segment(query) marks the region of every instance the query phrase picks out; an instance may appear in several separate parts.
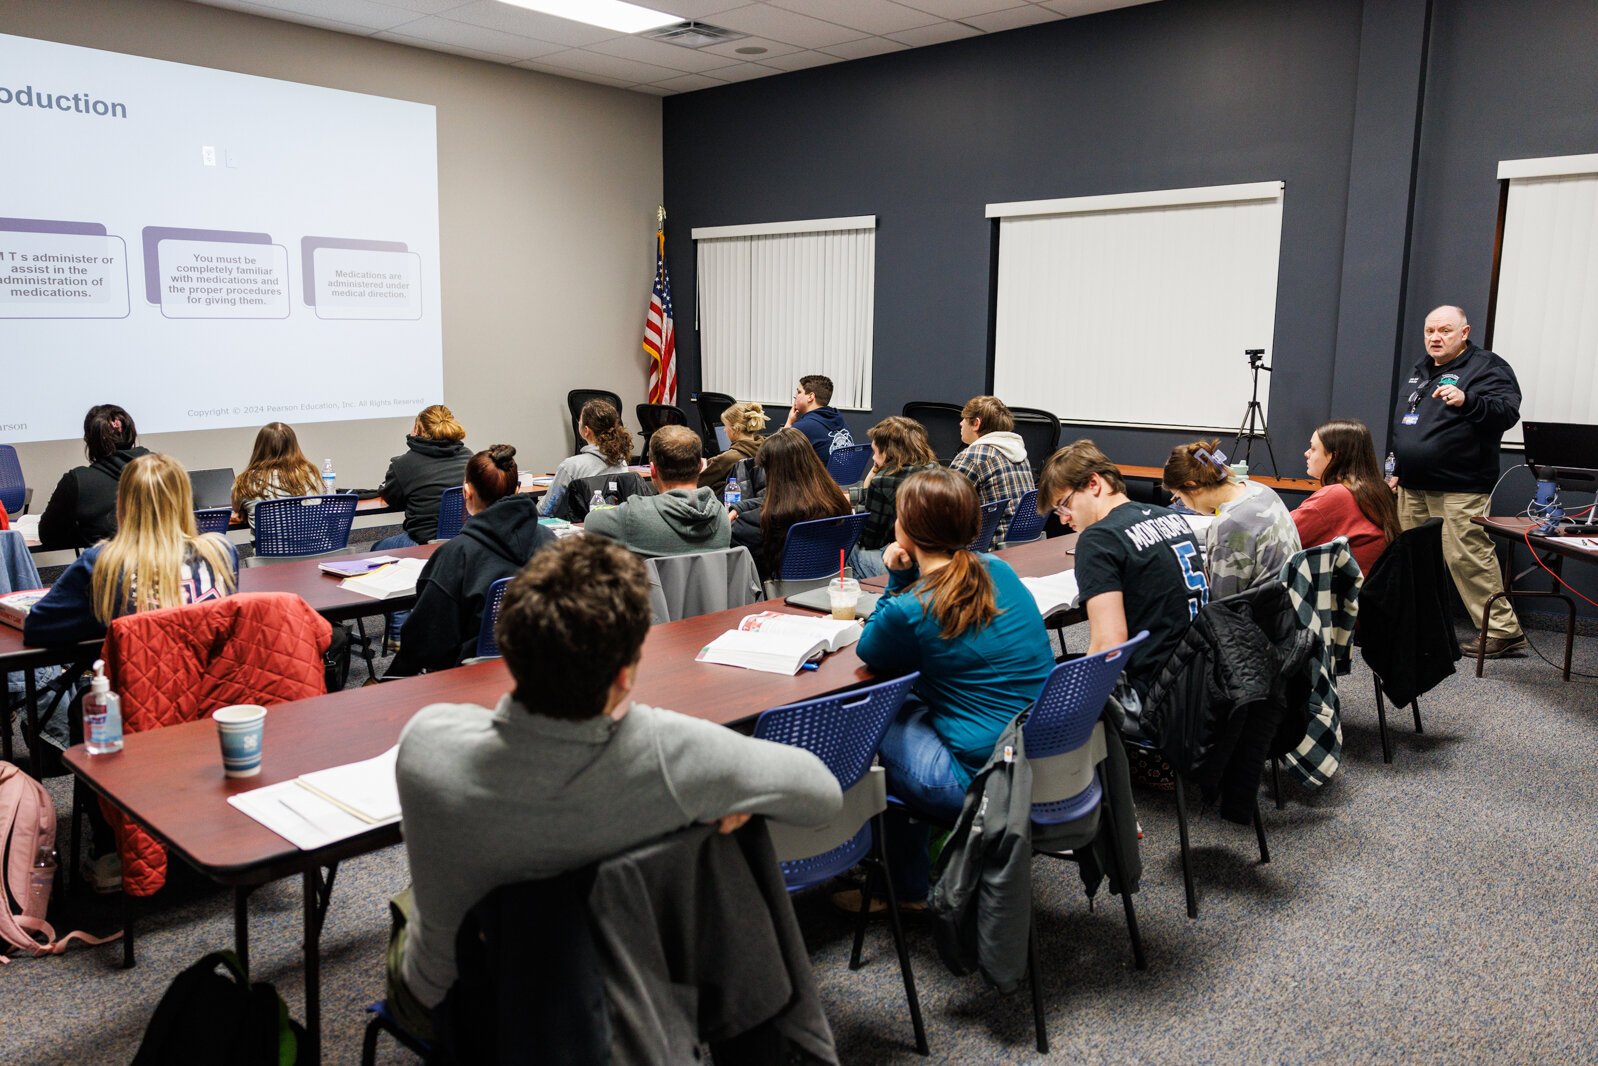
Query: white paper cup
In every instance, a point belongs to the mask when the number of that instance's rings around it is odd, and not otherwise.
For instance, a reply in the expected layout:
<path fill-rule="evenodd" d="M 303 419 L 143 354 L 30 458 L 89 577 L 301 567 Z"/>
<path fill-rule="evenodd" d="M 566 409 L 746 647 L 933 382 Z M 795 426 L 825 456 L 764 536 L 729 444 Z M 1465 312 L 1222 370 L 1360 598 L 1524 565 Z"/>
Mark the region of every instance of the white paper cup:
<path fill-rule="evenodd" d="M 223 763 L 226 776 L 239 778 L 256 776 L 260 772 L 264 734 L 265 707 L 257 705 L 235 705 L 217 709 L 212 716 L 218 727 Z"/>

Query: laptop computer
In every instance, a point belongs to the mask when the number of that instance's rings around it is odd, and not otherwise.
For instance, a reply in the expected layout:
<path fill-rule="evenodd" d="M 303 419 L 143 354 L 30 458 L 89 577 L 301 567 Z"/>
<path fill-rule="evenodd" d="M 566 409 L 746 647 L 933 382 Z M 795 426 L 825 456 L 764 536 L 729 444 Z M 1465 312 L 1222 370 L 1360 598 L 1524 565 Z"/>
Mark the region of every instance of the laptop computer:
<path fill-rule="evenodd" d="M 715 426 L 715 435 L 719 451 L 724 452 L 730 450 L 732 446 L 727 429 L 722 425 Z"/>
<path fill-rule="evenodd" d="M 215 468 L 213 469 L 194 470 L 189 472 L 195 508 L 198 510 L 231 506 L 231 492 L 235 477 L 233 468 Z"/>

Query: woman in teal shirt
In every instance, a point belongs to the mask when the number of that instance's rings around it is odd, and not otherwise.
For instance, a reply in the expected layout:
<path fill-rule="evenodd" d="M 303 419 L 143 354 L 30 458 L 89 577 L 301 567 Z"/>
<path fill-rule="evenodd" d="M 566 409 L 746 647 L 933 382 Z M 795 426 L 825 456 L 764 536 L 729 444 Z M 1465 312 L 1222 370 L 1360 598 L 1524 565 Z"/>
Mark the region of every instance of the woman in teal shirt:
<path fill-rule="evenodd" d="M 949 825 L 958 817 L 969 782 L 987 761 L 1003 728 L 1036 698 L 1055 664 L 1048 635 L 1034 599 L 1005 561 L 966 549 L 979 533 L 980 514 L 975 489 L 964 476 L 940 467 L 913 474 L 898 488 L 895 541 L 885 547 L 883 561 L 890 577 L 886 595 L 866 623 L 858 645 L 858 656 L 878 674 L 922 673 L 912 696 L 878 749 L 888 776 L 888 788 L 912 814 Z M 929 887 L 928 826 L 903 818 L 888 835 L 889 858 L 901 902 L 924 902 Z"/>

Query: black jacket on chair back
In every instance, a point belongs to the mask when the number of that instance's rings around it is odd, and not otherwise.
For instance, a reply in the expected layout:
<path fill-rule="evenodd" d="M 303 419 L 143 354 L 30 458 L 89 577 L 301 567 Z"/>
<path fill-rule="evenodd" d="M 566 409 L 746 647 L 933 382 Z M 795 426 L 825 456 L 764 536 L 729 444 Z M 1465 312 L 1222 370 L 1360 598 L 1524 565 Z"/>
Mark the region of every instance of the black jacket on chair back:
<path fill-rule="evenodd" d="M 1455 671 L 1454 663 L 1462 656 L 1449 614 L 1452 583 L 1442 552 L 1442 519 L 1436 518 L 1401 534 L 1380 556 L 1366 577 L 1360 595 L 1359 636 L 1363 658 L 1382 683 L 1383 690 L 1396 705 L 1405 706 Z"/>

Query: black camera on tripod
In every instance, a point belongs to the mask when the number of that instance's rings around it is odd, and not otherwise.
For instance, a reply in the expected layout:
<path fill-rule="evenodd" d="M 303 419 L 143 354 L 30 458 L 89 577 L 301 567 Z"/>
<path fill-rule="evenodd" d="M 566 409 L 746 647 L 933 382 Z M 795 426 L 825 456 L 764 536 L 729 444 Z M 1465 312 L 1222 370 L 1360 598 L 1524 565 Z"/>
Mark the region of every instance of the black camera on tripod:
<path fill-rule="evenodd" d="M 1248 349 L 1244 351 L 1248 358 L 1250 369 L 1261 369 L 1264 359 L 1264 349 Z"/>

